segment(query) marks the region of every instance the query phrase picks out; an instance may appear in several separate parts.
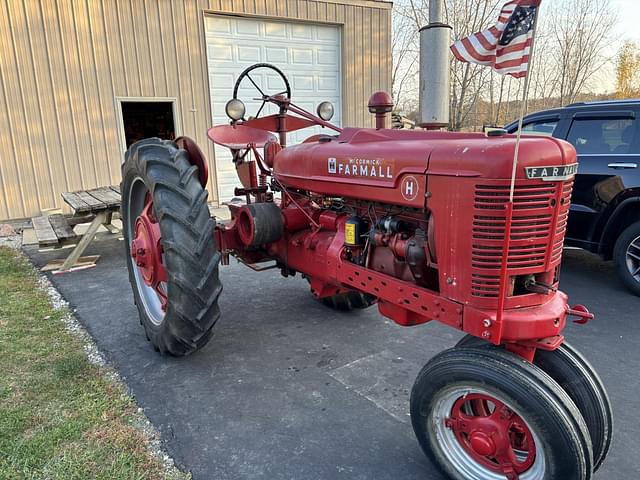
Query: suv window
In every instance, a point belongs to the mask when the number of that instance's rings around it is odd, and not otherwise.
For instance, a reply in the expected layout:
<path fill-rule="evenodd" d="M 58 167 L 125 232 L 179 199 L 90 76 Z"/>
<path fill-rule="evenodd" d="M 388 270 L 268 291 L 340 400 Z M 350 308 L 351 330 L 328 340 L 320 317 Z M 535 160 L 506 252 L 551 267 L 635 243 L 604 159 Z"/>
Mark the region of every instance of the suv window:
<path fill-rule="evenodd" d="M 527 134 L 548 136 L 552 136 L 558 123 L 558 120 L 551 120 L 547 119 L 547 120 L 534 121 L 523 126 L 522 132 Z"/>
<path fill-rule="evenodd" d="M 576 149 L 579 154 L 622 154 L 631 153 L 630 149 L 633 142 L 633 138 L 635 130 L 635 119 L 619 119 L 604 118 L 600 119 L 577 119 L 573 121 L 567 139 Z"/>

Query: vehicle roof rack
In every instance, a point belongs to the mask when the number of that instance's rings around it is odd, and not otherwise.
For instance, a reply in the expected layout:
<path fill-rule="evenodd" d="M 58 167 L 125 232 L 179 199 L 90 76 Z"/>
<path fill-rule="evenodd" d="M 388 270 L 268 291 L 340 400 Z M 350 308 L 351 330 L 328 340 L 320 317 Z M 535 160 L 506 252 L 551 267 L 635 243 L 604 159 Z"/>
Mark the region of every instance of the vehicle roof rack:
<path fill-rule="evenodd" d="M 582 106 L 589 105 L 597 105 L 620 104 L 633 104 L 640 103 L 640 99 L 619 99 L 615 100 L 603 100 L 589 101 L 577 102 L 570 104 L 566 105 L 566 107 Z"/>

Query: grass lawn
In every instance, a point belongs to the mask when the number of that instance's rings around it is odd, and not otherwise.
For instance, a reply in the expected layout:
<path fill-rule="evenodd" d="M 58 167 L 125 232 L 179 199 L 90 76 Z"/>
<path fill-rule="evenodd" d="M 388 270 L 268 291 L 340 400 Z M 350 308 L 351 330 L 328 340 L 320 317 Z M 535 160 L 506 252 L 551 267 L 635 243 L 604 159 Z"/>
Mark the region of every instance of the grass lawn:
<path fill-rule="evenodd" d="M 189 478 L 179 473 L 167 473 L 160 460 L 149 453 L 145 436 L 133 426 L 137 416 L 137 408 L 122 386 L 107 377 L 101 369 L 87 361 L 81 341 L 67 332 L 61 319 L 68 313 L 61 309 L 55 310 L 50 304 L 46 293 L 38 288 L 38 279 L 29 263 L 15 251 L 0 246 L 0 479 L 128 479 Z"/>

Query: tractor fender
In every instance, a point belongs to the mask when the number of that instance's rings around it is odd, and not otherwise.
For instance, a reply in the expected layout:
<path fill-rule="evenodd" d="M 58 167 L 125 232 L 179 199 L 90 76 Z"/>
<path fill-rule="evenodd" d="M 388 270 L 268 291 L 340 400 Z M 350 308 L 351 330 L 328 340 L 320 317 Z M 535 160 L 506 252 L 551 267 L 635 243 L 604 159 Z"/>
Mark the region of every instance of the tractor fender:
<path fill-rule="evenodd" d="M 208 165 L 203 153 L 197 144 L 192 138 L 186 136 L 182 136 L 175 139 L 175 142 L 179 148 L 184 149 L 189 155 L 189 159 L 192 165 L 198 166 L 200 184 L 206 189 L 209 174 Z"/>

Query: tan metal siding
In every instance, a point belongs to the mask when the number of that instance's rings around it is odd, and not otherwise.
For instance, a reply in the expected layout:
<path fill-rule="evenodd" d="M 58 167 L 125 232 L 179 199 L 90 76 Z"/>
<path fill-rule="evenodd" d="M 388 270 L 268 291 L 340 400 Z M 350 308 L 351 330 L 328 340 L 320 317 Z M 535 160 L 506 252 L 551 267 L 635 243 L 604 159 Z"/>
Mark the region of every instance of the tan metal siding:
<path fill-rule="evenodd" d="M 391 44 L 391 3 L 366 0 L 43 0 L 5 0 L 0 3 L 0 189 L 0 219 L 27 217 L 47 209 L 63 207 L 60 192 L 116 183 L 120 180 L 121 145 L 118 97 L 163 97 L 176 99 L 176 125 L 184 135 L 193 136 L 209 157 L 211 177 L 208 187 L 213 201 L 216 194 L 213 149 L 206 137 L 211 118 L 203 17 L 207 13 L 261 16 L 296 21 L 325 22 L 342 25 L 343 93 L 343 125 L 370 126 L 374 123 L 366 108 L 367 97 L 376 89 L 390 90 Z"/>

